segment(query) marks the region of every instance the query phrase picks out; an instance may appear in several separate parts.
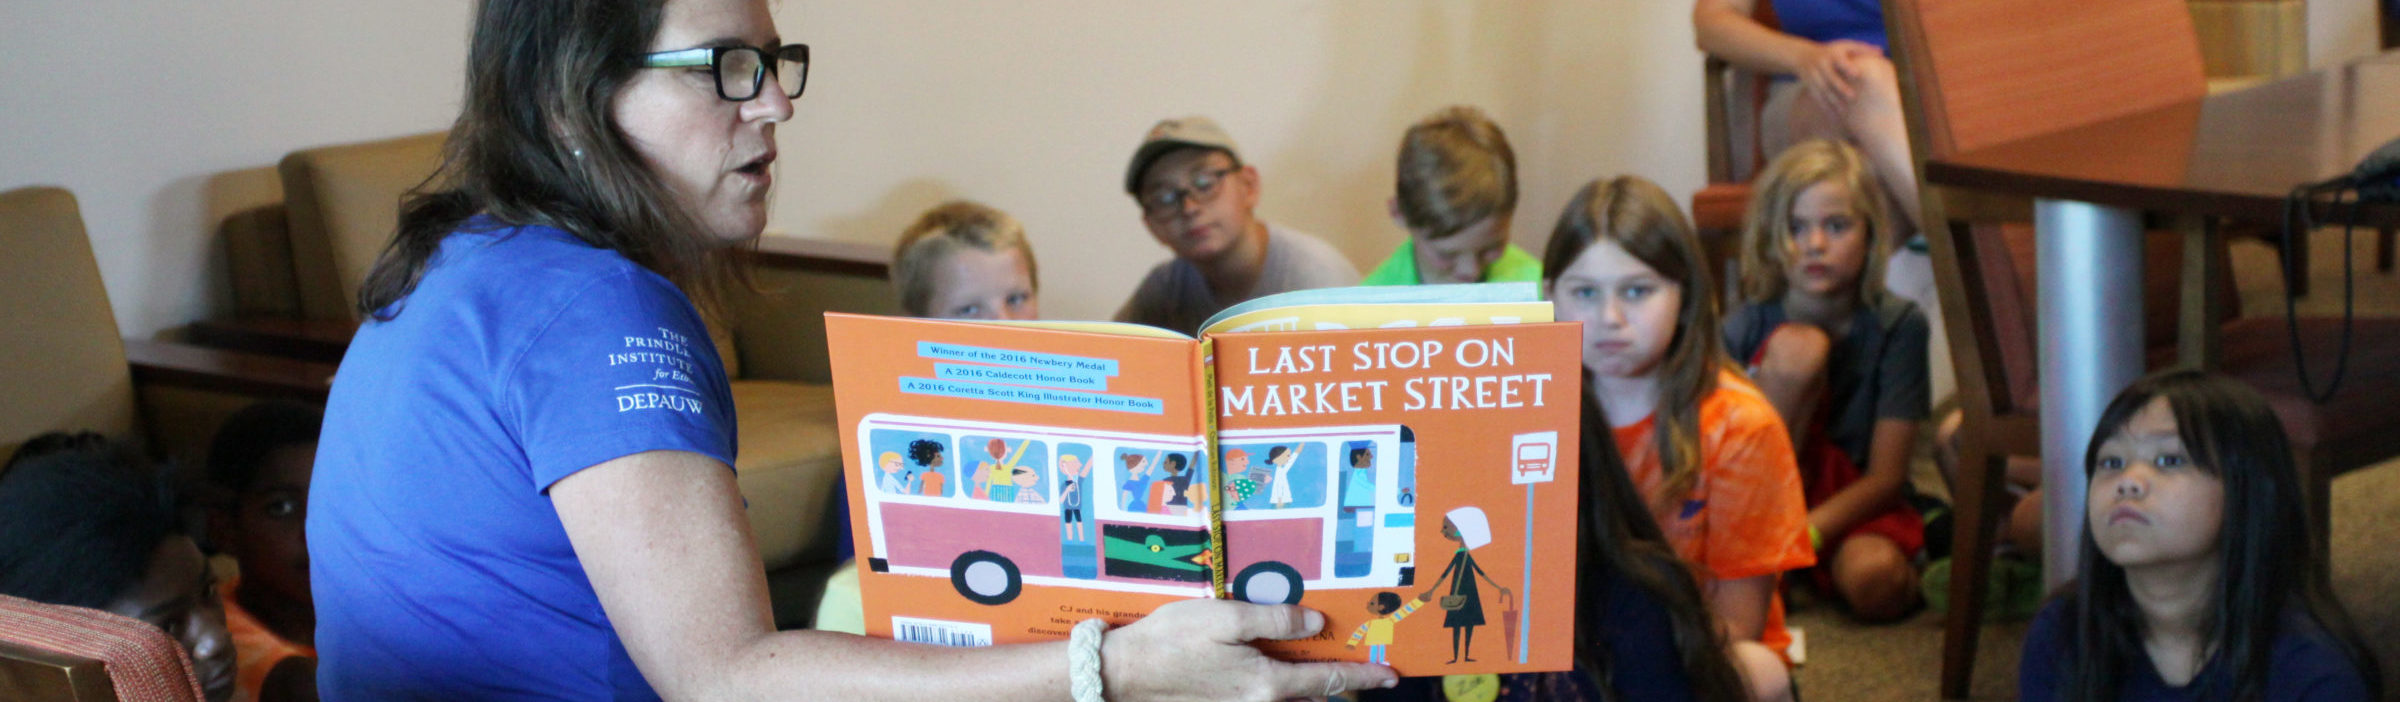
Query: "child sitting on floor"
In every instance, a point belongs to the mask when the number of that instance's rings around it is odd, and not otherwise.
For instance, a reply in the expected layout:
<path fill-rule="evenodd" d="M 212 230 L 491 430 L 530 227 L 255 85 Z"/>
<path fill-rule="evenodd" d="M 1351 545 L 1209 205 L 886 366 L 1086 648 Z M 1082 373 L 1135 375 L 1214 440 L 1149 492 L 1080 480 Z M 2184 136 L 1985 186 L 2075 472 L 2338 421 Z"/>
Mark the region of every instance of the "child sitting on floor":
<path fill-rule="evenodd" d="M 1720 341 L 1711 277 L 1695 235 L 1670 196 L 1647 180 L 1628 176 L 1593 181 L 1577 192 L 1560 219 L 1543 258 L 1558 321 L 1582 323 L 1587 388 L 1595 407 L 1605 409 L 1605 425 L 1623 454 L 1623 464 L 1674 552 L 1695 567 L 1733 659 L 1756 700 L 1789 698 L 1788 644 L 1778 583 L 1781 572 L 1815 565 L 1807 534 L 1808 520 L 1788 433 L 1775 409 L 1728 358 Z"/>
<path fill-rule="evenodd" d="M 205 558 L 178 518 L 175 492 L 163 475 L 129 448 L 93 435 L 52 433 L 29 439 L 0 470 L 0 594 L 44 603 L 97 609 L 147 622 L 175 638 L 192 658 L 192 670 L 209 702 L 226 702 L 234 692 L 235 651 Z"/>
<path fill-rule="evenodd" d="M 1034 256 L 1021 224 L 1014 217 L 986 205 L 968 201 L 951 201 L 927 211 L 903 233 L 895 249 L 892 277 L 903 309 L 911 316 L 964 319 L 1028 320 L 1038 318 L 1038 277 Z"/>
<path fill-rule="evenodd" d="M 1533 282 L 1541 279 L 1541 262 L 1509 242 L 1510 226 L 1518 195 L 1513 151 L 1501 129 L 1476 107 L 1455 106 L 1442 110 L 1407 129 L 1398 156 L 1396 193 L 1388 205 L 1392 216 L 1410 235 L 1389 258 L 1362 279 L 1359 285 L 1399 285 L 1488 282 Z"/>
<path fill-rule="evenodd" d="M 1926 316 L 1914 304 L 1885 290 L 1882 271 L 1894 229 L 1884 189 L 1860 152 L 1841 142 L 1814 140 L 1795 145 L 1777 157 L 1758 179 L 1741 238 L 1741 305 L 1726 317 L 1723 332 L 1728 351 L 1748 365 L 1751 376 L 1791 430 L 1809 508 L 1809 535 L 1820 564 L 1811 573 L 1819 590 L 1839 597 L 1861 620 L 1890 621 L 1907 613 L 1916 603 L 1917 575 L 1913 560 L 1924 545 L 1924 523 L 1904 499 L 1912 447 L 1929 411 Z"/>
<path fill-rule="evenodd" d="M 227 419 L 212 439 L 205 478 L 219 496 L 209 513 L 209 534 L 212 544 L 238 561 L 241 575 L 225 582 L 222 593 L 227 622 L 237 653 L 236 702 L 315 699 L 314 611 L 304 530 L 308 493 L 322 418 L 321 410 L 297 403 L 273 401 L 248 406 Z"/>
<path fill-rule="evenodd" d="M 2323 563 L 2316 561 L 2303 484 L 2282 424 L 2263 396 L 2237 381 L 2183 369 L 2143 378 L 2119 394 L 2102 413 L 2084 457 L 2089 484 L 2078 562 L 2080 577 L 2039 613 L 2024 641 L 2019 699 L 2037 702 L 2053 700 L 2377 700 L 2380 684 L 2376 661 L 2329 590 Z"/>

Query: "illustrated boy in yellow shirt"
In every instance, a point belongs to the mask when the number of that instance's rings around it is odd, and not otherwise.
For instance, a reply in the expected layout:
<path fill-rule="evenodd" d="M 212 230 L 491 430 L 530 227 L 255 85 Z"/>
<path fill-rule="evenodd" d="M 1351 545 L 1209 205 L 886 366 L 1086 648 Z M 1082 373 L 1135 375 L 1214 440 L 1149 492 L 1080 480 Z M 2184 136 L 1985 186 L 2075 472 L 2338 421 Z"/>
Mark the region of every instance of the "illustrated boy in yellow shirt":
<path fill-rule="evenodd" d="M 1354 649 L 1363 642 L 1370 647 L 1370 663 L 1388 665 L 1385 648 L 1393 641 L 1395 625 L 1423 605 L 1426 601 L 1421 597 L 1402 603 L 1398 594 L 1390 592 L 1376 592 L 1367 603 L 1368 610 L 1378 617 L 1361 624 L 1351 635 L 1345 645 L 1345 649 Z"/>

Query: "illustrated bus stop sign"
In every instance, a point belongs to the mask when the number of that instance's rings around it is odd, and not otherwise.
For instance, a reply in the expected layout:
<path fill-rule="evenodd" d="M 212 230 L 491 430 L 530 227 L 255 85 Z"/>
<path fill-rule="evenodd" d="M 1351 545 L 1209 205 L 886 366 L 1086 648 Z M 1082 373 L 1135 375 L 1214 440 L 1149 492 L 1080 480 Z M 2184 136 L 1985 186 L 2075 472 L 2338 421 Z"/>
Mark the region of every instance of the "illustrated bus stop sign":
<path fill-rule="evenodd" d="M 1510 469 L 1513 484 L 1550 483 L 1555 479 L 1558 431 L 1533 433 L 1518 434 L 1513 437 L 1511 456 L 1513 457 Z"/>

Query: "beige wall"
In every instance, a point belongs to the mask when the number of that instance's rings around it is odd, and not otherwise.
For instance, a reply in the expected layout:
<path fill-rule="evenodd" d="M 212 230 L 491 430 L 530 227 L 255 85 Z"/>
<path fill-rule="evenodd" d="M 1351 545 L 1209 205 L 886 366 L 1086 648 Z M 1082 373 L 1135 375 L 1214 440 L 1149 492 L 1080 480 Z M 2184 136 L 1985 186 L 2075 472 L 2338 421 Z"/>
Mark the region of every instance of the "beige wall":
<path fill-rule="evenodd" d="M 1399 131 L 1416 117 L 1448 103 L 1471 102 L 1492 111 L 1518 146 L 1525 189 L 1515 238 L 1538 246 L 1572 188 L 1600 172 L 1643 172 L 1682 194 L 1701 183 L 1698 65 L 1683 2 L 1667 0 L 1416 2 L 1103 2 L 1088 0 L 843 2 L 783 0 L 775 8 L 784 36 L 817 48 L 810 92 L 779 138 L 784 155 L 771 230 L 883 242 L 921 209 L 949 196 L 983 199 L 1023 217 L 1046 264 L 1045 311 L 1049 317 L 1106 316 L 1162 250 L 1147 238 L 1118 183 L 1125 156 L 1154 119 L 1208 112 L 1226 125 L 1265 174 L 1267 217 L 1330 239 L 1363 266 L 1378 260 L 1399 238 L 1383 211 Z M 80 196 L 122 327 L 139 337 L 226 309 L 225 264 L 210 229 L 226 211 L 276 197 L 270 166 L 290 149 L 439 129 L 455 114 L 471 3 L 466 0 L 361 3 L 290 0 L 13 0 L 0 4 L 0 165 L 0 189 L 39 183 L 64 184 Z"/>
<path fill-rule="evenodd" d="M 1048 0 L 1005 3 L 791 3 L 783 11 L 785 35 L 813 43 L 822 72 L 782 139 L 787 155 L 774 221 L 787 232 L 850 239 L 887 241 L 922 209 L 950 196 L 983 200 L 1022 217 L 1044 262 L 1044 312 L 1051 317 L 1105 317 L 1165 251 L 1148 237 L 1120 183 L 1126 159 L 1152 122 L 1166 116 L 1206 112 L 1224 125 L 1263 174 L 1265 217 L 1331 240 L 1363 268 L 1381 259 L 1401 237 L 1386 213 L 1398 136 L 1408 123 L 1448 103 L 1482 105 L 1504 126 L 1518 151 L 1524 191 L 1514 237 L 1527 246 L 1539 245 L 1573 188 L 1601 172 L 1643 172 L 1684 193 L 1702 182 L 1699 69 L 1684 5 L 1653 0 L 1602 2 L 1095 3 Z"/>
<path fill-rule="evenodd" d="M 2380 51 L 2379 26 L 2374 18 L 2380 4 L 2387 0 L 2304 0 L 2307 6 L 2308 42 L 2308 58 L 2310 67 L 2318 67 L 2350 60 Z"/>
<path fill-rule="evenodd" d="M 1179 2 L 901 0 L 884 2 L 781 1 L 775 8 L 785 35 L 818 48 L 811 91 L 785 131 L 773 231 L 883 242 L 921 209 L 949 197 L 981 198 L 1026 220 L 1049 273 L 1044 296 L 1048 317 L 1106 316 L 1162 250 L 1147 239 L 1118 183 L 1125 156 L 1144 129 L 1158 117 L 1207 112 L 1226 125 L 1265 174 L 1267 217 L 1330 239 L 1363 268 L 1377 261 L 1400 236 L 1383 213 L 1398 132 L 1416 117 L 1450 102 L 1478 103 L 1497 116 L 1519 149 L 1524 192 L 1514 238 L 1537 247 L 1572 188 L 1600 173 L 1639 172 L 1685 194 L 1702 181 L 1697 58 L 1682 0 Z M 470 0 L 361 3 L 290 0 L 9 0 L 0 14 L 0 188 L 60 183 L 80 195 L 122 327 L 144 336 L 226 308 L 225 266 L 211 229 L 225 213 L 278 196 L 270 166 L 293 148 L 441 129 L 456 110 Z M 2373 51 L 2371 0 L 2311 0 L 2310 61 L 2319 65 Z"/>
<path fill-rule="evenodd" d="M 214 223 L 233 208 L 281 198 L 271 172 L 256 172 L 298 147 L 440 129 L 456 112 L 469 5 L 466 0 L 419 0 L 383 3 L 244 0 L 153 2 L 146 0 L 9 0 L 0 3 L 0 68 L 0 190 L 33 184 L 62 184 L 78 195 L 120 325 L 128 335 L 145 336 L 228 307 L 222 246 L 212 241 Z"/>

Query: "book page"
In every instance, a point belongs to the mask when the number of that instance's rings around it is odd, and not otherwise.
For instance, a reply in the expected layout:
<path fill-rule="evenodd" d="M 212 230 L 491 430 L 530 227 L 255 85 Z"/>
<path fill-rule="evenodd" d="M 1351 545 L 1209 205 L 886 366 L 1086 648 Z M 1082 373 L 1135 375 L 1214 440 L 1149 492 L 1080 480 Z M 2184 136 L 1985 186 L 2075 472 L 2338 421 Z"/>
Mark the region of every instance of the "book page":
<path fill-rule="evenodd" d="M 1552 322 L 1552 306 L 1541 298 L 1535 283 L 1481 283 L 1449 285 L 1375 286 L 1303 290 L 1267 296 L 1240 303 L 1216 314 L 1202 328 L 1203 335 L 1221 333 L 1421 327 Z"/>
<path fill-rule="evenodd" d="M 1121 626 L 1167 601 L 1211 595 L 1208 519 L 1194 496 L 1208 491 L 1200 475 L 1209 463 L 1198 404 L 1198 343 L 1187 339 L 1068 331 L 1027 326 L 828 314 L 827 329 L 867 634 L 909 641 L 958 646 L 1063 639 L 1074 622 L 1099 616 Z"/>
<path fill-rule="evenodd" d="M 1261 643 L 1273 656 L 1299 660 L 1382 660 L 1406 675 L 1565 670 L 1572 666 L 1581 337 L 1577 324 L 1543 323 L 1211 335 L 1225 558 L 1232 598 L 1264 603 L 1298 603 L 1326 614 L 1326 630 L 1312 640 Z"/>

